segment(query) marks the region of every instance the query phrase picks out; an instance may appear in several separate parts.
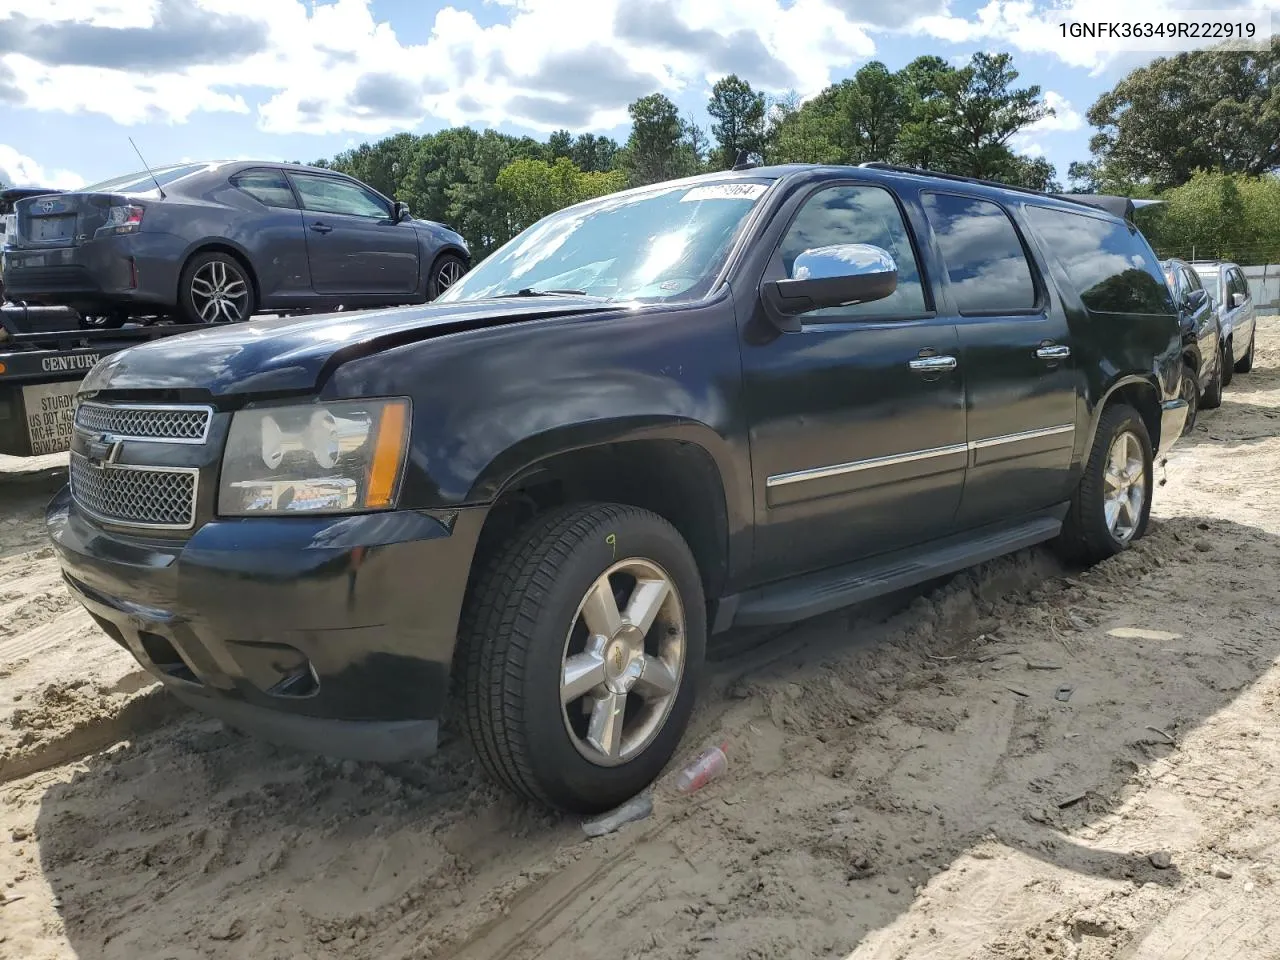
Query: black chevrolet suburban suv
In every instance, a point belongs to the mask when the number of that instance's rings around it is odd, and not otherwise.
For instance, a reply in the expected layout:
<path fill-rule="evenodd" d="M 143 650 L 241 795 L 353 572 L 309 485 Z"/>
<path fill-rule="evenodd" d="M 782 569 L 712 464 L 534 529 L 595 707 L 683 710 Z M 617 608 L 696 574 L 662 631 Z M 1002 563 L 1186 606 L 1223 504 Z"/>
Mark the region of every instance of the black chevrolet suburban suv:
<path fill-rule="evenodd" d="M 105 358 L 86 376 L 76 400 L 69 484 L 48 507 L 47 524 L 69 588 L 107 632 L 182 700 L 247 732 L 331 755 L 386 761 L 430 753 L 451 686 L 480 760 L 498 781 L 545 804 L 579 812 L 606 809 L 645 787 L 668 763 L 689 719 L 709 633 L 805 618 L 1049 540 L 1086 563 L 1116 554 L 1145 533 L 1153 494 L 1153 464 L 1179 436 L 1185 417 L 1179 320 L 1155 255 L 1117 198 L 1060 198 L 905 167 L 753 167 L 639 188 L 562 210 L 529 227 L 431 304 L 378 312 L 256 321 L 141 344 Z"/>

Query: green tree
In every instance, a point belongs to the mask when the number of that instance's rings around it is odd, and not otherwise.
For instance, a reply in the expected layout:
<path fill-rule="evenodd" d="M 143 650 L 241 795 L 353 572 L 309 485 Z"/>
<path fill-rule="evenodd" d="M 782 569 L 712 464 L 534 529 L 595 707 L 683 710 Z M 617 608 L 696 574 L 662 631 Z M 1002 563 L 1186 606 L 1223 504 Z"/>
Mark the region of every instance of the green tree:
<path fill-rule="evenodd" d="M 712 164 L 715 169 L 729 169 L 735 164 L 739 152 L 745 151 L 749 154 L 763 154 L 764 147 L 766 103 L 764 95 L 752 89 L 749 83 L 733 74 L 716 82 L 706 109 L 714 121 L 711 127 L 711 133 L 718 145 Z"/>
<path fill-rule="evenodd" d="M 512 232 L 519 232 L 545 216 L 567 206 L 622 189 L 626 186 L 626 177 L 621 171 L 603 172 L 584 172 L 564 156 L 550 163 L 531 159 L 519 159 L 504 167 L 496 177 L 496 186 L 504 194 Z"/>
<path fill-rule="evenodd" d="M 945 169 L 956 152 L 955 133 L 950 122 L 953 103 L 959 98 L 966 77 L 940 57 L 927 55 L 916 58 L 899 72 L 902 83 L 906 117 L 898 136 L 895 154 L 899 162 L 928 169 Z"/>
<path fill-rule="evenodd" d="M 811 163 L 834 164 L 849 161 L 843 118 L 840 113 L 841 87 L 833 86 L 827 88 L 805 103 L 787 102 L 776 109 L 776 119 L 766 151 L 766 159 L 775 163 Z"/>
<path fill-rule="evenodd" d="M 664 95 L 656 93 L 636 100 L 627 108 L 634 124 L 625 149 L 625 164 L 631 185 L 645 185 L 679 177 L 693 172 L 693 158 L 690 150 L 682 149 L 685 135 L 685 126 L 682 122 L 675 104 Z"/>
<path fill-rule="evenodd" d="M 1094 159 L 1113 181 L 1148 184 L 1157 191 L 1187 183 L 1197 169 L 1256 175 L 1280 168 L 1280 41 L 1277 37 L 1266 51 L 1248 52 L 1207 49 L 1159 59 L 1133 71 L 1095 102 L 1088 113 L 1089 122 L 1099 130 L 1089 142 Z"/>
<path fill-rule="evenodd" d="M 573 153 L 574 137 L 568 130 L 561 129 L 551 134 L 548 140 L 546 149 L 547 159 L 553 161 L 559 158 L 571 158 Z"/>
<path fill-rule="evenodd" d="M 844 86 L 842 92 L 842 107 L 848 121 L 848 137 L 853 159 L 858 162 L 869 160 L 892 161 L 902 125 L 907 118 L 909 101 L 901 74 L 892 74 L 882 62 L 874 61 L 858 70 L 852 82 Z"/>
<path fill-rule="evenodd" d="M 370 144 L 366 142 L 355 148 L 338 154 L 328 166 L 368 184 L 385 195 L 395 197 L 401 175 L 407 167 L 409 159 L 417 146 L 419 138 L 413 134 L 401 133 Z"/>
<path fill-rule="evenodd" d="M 1155 249 L 1163 256 L 1221 258 L 1243 263 L 1271 263 L 1280 258 L 1280 180 L 1272 176 L 1254 177 L 1203 170 L 1194 172 L 1187 183 L 1161 194 L 1163 204 L 1141 210 L 1141 225 Z"/>
<path fill-rule="evenodd" d="M 1014 135 L 1041 119 L 1053 115 L 1054 111 L 1044 103 L 1039 85 L 1018 89 L 1013 86 L 1019 75 L 1012 65 L 1012 58 L 1007 54 L 980 53 L 974 55 L 969 66 L 958 72 L 963 82 L 943 97 L 947 107 L 944 114 L 951 129 L 948 147 L 953 154 L 947 158 L 949 171 L 982 178 L 994 178 L 1011 167 L 1009 142 Z"/>
<path fill-rule="evenodd" d="M 609 137 L 586 133 L 578 136 L 574 142 L 570 156 L 577 167 L 585 172 L 606 172 L 616 168 L 619 145 Z"/>

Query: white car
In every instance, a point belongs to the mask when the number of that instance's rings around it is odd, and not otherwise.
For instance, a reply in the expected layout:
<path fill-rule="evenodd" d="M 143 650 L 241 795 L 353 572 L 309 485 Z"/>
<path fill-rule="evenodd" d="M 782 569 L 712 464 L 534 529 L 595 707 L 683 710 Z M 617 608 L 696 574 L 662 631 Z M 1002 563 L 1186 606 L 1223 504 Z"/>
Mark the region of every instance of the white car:
<path fill-rule="evenodd" d="M 1223 386 L 1230 383 L 1233 372 L 1248 373 L 1253 364 L 1256 322 L 1256 312 L 1247 281 L 1238 265 L 1222 261 L 1196 261 L 1191 264 L 1209 293 L 1218 314 L 1228 362 L 1223 369 Z"/>

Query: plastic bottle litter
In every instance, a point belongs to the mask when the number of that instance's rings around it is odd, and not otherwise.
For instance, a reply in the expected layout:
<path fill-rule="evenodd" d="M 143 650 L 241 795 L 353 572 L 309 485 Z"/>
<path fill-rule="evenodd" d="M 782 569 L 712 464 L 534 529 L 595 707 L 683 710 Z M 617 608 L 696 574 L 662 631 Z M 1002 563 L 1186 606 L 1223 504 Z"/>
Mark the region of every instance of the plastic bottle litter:
<path fill-rule="evenodd" d="M 727 769 L 726 744 L 711 748 L 700 755 L 678 774 L 675 784 L 677 791 L 687 794 L 696 791 L 721 774 Z"/>
<path fill-rule="evenodd" d="M 651 815 L 653 808 L 651 796 L 647 791 L 632 798 L 618 807 L 601 815 L 583 821 L 582 826 L 584 833 L 589 837 L 599 837 L 613 832 L 628 823 L 644 819 Z"/>

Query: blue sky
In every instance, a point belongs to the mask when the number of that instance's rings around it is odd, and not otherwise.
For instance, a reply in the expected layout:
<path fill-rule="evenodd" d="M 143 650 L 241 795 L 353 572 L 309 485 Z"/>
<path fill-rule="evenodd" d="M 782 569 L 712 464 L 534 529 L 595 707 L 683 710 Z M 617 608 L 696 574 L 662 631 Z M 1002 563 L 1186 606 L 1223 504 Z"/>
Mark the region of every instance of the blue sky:
<path fill-rule="evenodd" d="M 1131 68 L 1171 49 L 1169 42 L 1063 38 L 1063 21 L 1203 19 L 1205 9 L 1232 20 L 1246 15 L 1266 31 L 1280 1 L 1144 0 L 910 0 L 467 0 L 59 0 L 0 0 L 0 175 L 9 181 L 72 187 L 138 168 L 130 135 L 153 166 L 184 159 L 258 158 L 311 160 L 401 130 L 425 132 L 460 123 L 543 137 L 556 127 L 626 136 L 626 104 L 643 93 L 662 91 L 702 124 L 711 82 L 732 70 L 762 89 L 810 95 L 875 58 L 896 69 L 924 52 L 963 62 L 977 49 L 1011 52 L 1024 84 L 1039 84 L 1057 113 L 1019 138 L 1016 148 L 1048 157 L 1064 179 L 1069 161 L 1088 158 L 1087 108 Z"/>

